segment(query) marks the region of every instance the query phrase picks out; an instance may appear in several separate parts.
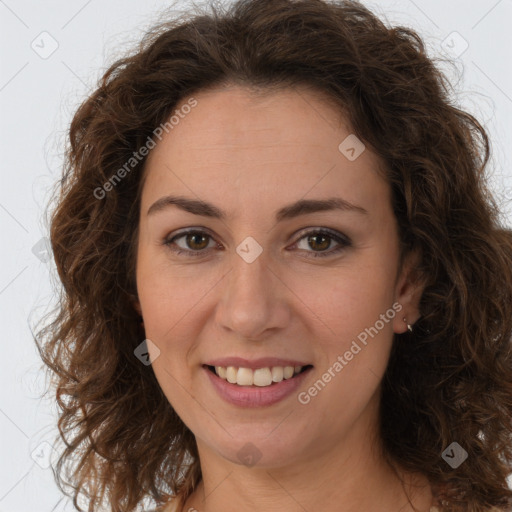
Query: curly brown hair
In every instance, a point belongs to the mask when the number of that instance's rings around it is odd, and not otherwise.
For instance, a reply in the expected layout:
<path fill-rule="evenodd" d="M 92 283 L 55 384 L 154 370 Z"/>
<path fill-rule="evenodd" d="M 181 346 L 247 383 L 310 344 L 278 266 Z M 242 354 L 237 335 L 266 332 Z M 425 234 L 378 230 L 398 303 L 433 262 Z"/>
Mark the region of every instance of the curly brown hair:
<path fill-rule="evenodd" d="M 58 439 L 66 443 L 54 472 L 61 491 L 64 482 L 72 487 L 75 508 L 79 494 L 88 495 L 90 512 L 107 497 L 113 512 L 131 512 L 148 496 L 160 504 L 176 493 L 186 499 L 202 479 L 194 436 L 169 404 L 150 366 L 142 365 L 133 352 L 146 336 L 133 302 L 137 296 L 135 273 L 140 199 L 146 158 L 141 158 L 112 186 L 114 176 L 171 116 L 178 102 L 199 91 L 219 84 L 239 84 L 253 89 L 286 88 L 304 84 L 327 94 L 349 121 L 354 133 L 385 162 L 401 243 L 401 257 L 416 249 L 422 254 L 418 269 L 426 283 L 414 332 L 395 335 L 390 361 L 382 383 L 380 429 L 387 460 L 411 471 L 425 474 L 447 510 L 478 512 L 494 507 L 510 511 L 512 495 L 506 480 L 512 469 L 512 231 L 502 224 L 499 207 L 490 193 L 485 172 L 489 161 L 489 139 L 479 121 L 453 104 L 450 83 L 427 53 L 418 33 L 405 27 L 388 27 L 359 2 L 311 0 L 239 0 L 227 9 L 216 7 L 181 15 L 152 29 L 132 54 L 114 63 L 105 73 L 95 91 L 81 104 L 71 123 L 64 171 L 50 229 L 52 249 L 62 286 L 56 317 L 36 333 L 36 345 L 52 377 L 60 410 Z M 468 460 L 453 470 L 440 455 L 455 440 L 470 454 Z"/>

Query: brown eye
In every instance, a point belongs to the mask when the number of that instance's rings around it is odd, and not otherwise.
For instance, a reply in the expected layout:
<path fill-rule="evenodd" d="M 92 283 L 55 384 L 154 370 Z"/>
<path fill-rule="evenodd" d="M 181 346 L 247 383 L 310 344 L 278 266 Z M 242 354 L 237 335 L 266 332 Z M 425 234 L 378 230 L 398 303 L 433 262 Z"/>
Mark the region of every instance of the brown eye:
<path fill-rule="evenodd" d="M 164 245 L 168 246 L 171 250 L 177 254 L 187 254 L 191 256 L 200 256 L 209 251 L 206 251 L 209 241 L 214 239 L 207 233 L 199 230 L 191 230 L 177 235 L 164 241 Z M 177 244 L 176 241 L 182 239 L 183 239 L 182 245 Z"/>
<path fill-rule="evenodd" d="M 332 239 L 328 236 L 327 236 L 320 234 L 317 234 L 313 235 L 309 235 L 307 241 L 313 249 L 316 245 L 316 249 L 320 250 L 324 250 L 328 248 Z"/>
<path fill-rule="evenodd" d="M 301 237 L 295 245 L 298 245 L 299 242 L 304 239 L 306 240 L 305 244 L 306 246 L 305 251 L 311 253 L 311 257 L 327 257 L 340 252 L 346 248 L 351 246 L 352 244 L 349 238 L 342 234 L 329 230 L 310 231 Z M 334 241 L 340 246 L 330 251 L 326 251 L 331 245 L 331 244 Z M 313 249 L 312 251 L 307 249 Z"/>
<path fill-rule="evenodd" d="M 298 246 L 301 240 L 305 240 L 305 247 L 299 250 L 309 253 L 309 256 L 316 257 L 327 257 L 337 254 L 353 244 L 351 240 L 343 234 L 326 229 L 306 232 L 293 246 Z M 198 256 L 202 256 L 210 252 L 211 248 L 215 247 L 215 242 L 212 236 L 205 231 L 196 229 L 187 231 L 166 239 L 163 243 L 173 252 L 178 255 L 182 255 L 194 257 Z M 334 250 L 327 251 L 333 241 L 339 245 Z M 183 239 L 182 245 L 178 245 L 177 241 Z M 213 242 L 213 246 L 208 247 L 210 242 Z"/>
<path fill-rule="evenodd" d="M 192 233 L 185 235 L 186 245 L 190 248 L 196 250 L 200 250 L 206 248 L 208 244 L 203 242 L 209 237 L 204 235 L 200 233 Z"/>

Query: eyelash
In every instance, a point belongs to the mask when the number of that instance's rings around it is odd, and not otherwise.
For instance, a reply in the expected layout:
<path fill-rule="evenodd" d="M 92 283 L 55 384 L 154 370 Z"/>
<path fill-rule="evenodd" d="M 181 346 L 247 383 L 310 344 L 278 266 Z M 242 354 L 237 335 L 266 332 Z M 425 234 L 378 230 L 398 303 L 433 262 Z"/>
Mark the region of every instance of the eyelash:
<path fill-rule="evenodd" d="M 340 244 L 340 247 L 337 248 L 328 252 L 305 251 L 308 252 L 312 252 L 312 256 L 307 257 L 324 258 L 337 254 L 346 248 L 352 246 L 351 240 L 347 237 L 335 231 L 325 228 L 316 230 L 312 230 L 304 233 L 294 244 L 295 245 L 304 238 L 313 235 L 324 235 Z M 191 234 L 205 235 L 211 239 L 214 239 L 210 234 L 205 231 L 198 229 L 190 229 L 172 237 L 172 238 L 165 238 L 162 244 L 166 246 L 177 255 L 185 254 L 188 257 L 200 257 L 210 250 L 209 249 L 197 250 L 186 250 L 173 247 L 175 240 L 185 237 Z"/>

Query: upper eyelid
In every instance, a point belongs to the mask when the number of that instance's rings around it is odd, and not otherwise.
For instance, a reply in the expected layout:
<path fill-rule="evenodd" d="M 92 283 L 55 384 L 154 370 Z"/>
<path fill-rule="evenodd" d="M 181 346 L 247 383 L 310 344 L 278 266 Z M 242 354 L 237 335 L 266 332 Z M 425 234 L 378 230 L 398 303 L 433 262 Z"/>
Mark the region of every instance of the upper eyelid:
<path fill-rule="evenodd" d="M 316 227 L 306 227 L 296 231 L 293 235 L 294 237 L 299 236 L 303 236 L 310 233 L 322 232 L 326 232 L 337 236 L 343 237 L 349 240 L 349 237 L 342 232 L 335 229 L 321 226 Z M 207 228 L 201 227 L 192 227 L 188 228 L 183 228 L 183 231 L 179 230 L 177 232 L 175 231 L 164 237 L 165 240 L 169 240 L 186 235 L 192 233 L 197 233 L 206 234 L 212 238 L 216 240 L 216 236 Z"/>
<path fill-rule="evenodd" d="M 318 226 L 320 227 L 309 227 L 298 230 L 294 235 L 295 240 L 294 245 L 309 234 L 324 233 L 331 237 L 336 242 L 340 245 L 340 241 L 335 239 L 338 238 L 347 245 L 352 244 L 352 239 L 343 233 L 331 228 L 324 227 Z M 219 244 L 215 236 L 206 228 L 196 228 L 193 227 L 189 228 L 184 228 L 184 231 L 169 235 L 165 237 L 163 243 L 166 244 L 170 244 L 170 242 L 183 237 L 189 234 L 203 234 L 210 237 L 215 243 Z M 184 251 L 197 252 L 206 252 L 207 248 L 200 251 L 193 251 L 190 249 L 180 249 Z"/>

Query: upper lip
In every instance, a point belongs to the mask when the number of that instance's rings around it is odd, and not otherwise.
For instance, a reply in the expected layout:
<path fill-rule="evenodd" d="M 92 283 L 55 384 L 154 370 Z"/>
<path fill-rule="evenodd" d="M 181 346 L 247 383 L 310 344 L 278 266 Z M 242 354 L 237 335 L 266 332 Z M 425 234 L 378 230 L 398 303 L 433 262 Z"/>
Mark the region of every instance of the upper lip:
<path fill-rule="evenodd" d="M 294 360 L 271 357 L 267 357 L 250 360 L 239 357 L 228 357 L 226 358 L 222 358 L 211 360 L 205 363 L 205 365 L 226 367 L 231 366 L 239 368 L 241 367 L 246 368 L 255 369 L 268 367 L 281 366 L 283 367 L 288 366 L 307 366 L 310 364 Z"/>

